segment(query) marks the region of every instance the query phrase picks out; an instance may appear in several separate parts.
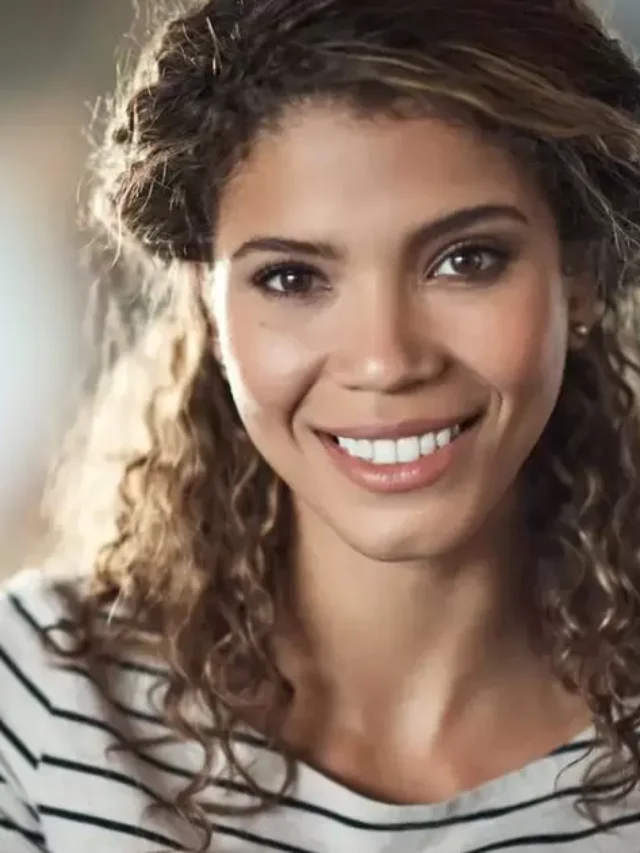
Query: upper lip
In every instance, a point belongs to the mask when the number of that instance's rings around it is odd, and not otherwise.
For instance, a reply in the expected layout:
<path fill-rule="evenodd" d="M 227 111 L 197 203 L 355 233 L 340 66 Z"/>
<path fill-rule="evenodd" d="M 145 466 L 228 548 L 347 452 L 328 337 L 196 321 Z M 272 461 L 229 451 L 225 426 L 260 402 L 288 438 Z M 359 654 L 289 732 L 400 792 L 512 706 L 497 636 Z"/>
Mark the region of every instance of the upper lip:
<path fill-rule="evenodd" d="M 356 439 L 397 439 L 422 435 L 431 432 L 435 432 L 476 419 L 481 413 L 480 409 L 474 412 L 437 418 L 408 420 L 391 424 L 383 423 L 353 426 L 345 426 L 324 430 L 328 434 L 340 437 Z"/>

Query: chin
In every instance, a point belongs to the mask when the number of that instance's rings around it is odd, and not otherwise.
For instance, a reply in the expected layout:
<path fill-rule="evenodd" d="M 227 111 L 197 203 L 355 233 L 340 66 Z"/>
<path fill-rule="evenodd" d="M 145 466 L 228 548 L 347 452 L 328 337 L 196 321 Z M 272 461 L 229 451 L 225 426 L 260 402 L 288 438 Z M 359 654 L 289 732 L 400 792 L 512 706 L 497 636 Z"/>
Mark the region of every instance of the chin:
<path fill-rule="evenodd" d="M 350 529 L 341 531 L 342 538 L 357 552 L 371 560 L 393 563 L 441 560 L 451 556 L 460 550 L 472 535 L 473 526 L 460 524 L 458 519 L 455 523 L 452 519 L 449 523 L 415 525 L 396 528 L 390 526 L 385 529 L 378 525 L 369 527 L 365 530 Z"/>

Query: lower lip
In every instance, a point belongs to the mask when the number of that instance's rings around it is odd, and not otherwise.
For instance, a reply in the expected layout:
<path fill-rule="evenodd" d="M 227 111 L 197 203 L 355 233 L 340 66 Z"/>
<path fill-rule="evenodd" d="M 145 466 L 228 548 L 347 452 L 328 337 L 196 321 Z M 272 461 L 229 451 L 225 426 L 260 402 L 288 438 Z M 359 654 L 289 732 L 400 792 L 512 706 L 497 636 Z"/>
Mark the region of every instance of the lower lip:
<path fill-rule="evenodd" d="M 333 462 L 353 483 L 371 492 L 385 494 L 409 492 L 426 488 L 438 482 L 447 472 L 456 459 L 465 449 L 478 425 L 477 422 L 464 431 L 451 443 L 427 456 L 422 456 L 414 462 L 379 465 L 351 456 L 328 436 L 319 436 Z"/>

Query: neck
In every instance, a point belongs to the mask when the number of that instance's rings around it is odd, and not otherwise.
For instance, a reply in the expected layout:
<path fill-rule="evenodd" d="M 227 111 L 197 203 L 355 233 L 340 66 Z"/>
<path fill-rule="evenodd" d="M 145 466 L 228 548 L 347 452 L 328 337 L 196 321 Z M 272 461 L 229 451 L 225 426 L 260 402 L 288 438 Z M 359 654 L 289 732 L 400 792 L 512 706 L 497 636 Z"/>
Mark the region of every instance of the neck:
<path fill-rule="evenodd" d="M 422 726 L 435 732 L 471 702 L 523 670 L 523 661 L 532 659 L 519 594 L 523 551 L 504 530 L 490 528 L 457 554 L 440 560 L 407 563 L 380 563 L 355 552 L 314 517 L 298 513 L 298 536 L 286 606 L 290 620 L 286 629 L 285 660 L 293 679 L 312 687 L 328 713 L 350 721 L 354 728 L 371 731 L 384 726 L 399 709 L 421 696 Z M 497 550 L 495 542 L 505 543 Z"/>

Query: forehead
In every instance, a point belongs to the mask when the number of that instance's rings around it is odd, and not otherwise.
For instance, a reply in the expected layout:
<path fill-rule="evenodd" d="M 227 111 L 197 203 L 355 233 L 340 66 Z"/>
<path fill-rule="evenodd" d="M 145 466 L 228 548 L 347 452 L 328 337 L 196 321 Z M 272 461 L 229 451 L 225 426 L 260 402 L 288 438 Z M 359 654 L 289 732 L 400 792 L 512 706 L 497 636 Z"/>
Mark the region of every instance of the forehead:
<path fill-rule="evenodd" d="M 400 118 L 378 115 L 364 118 L 339 105 L 307 105 L 286 113 L 276 128 L 260 136 L 221 198 L 218 239 L 223 242 L 247 231 L 323 232 L 329 229 L 383 226 L 400 227 L 460 208 L 491 203 L 517 205 L 531 218 L 549 224 L 550 213 L 532 176 L 505 146 L 474 128 L 440 118 Z"/>

